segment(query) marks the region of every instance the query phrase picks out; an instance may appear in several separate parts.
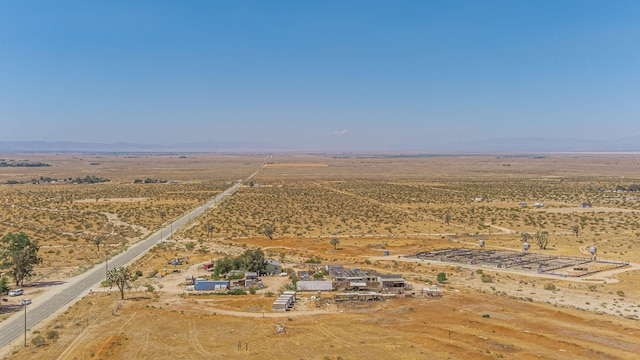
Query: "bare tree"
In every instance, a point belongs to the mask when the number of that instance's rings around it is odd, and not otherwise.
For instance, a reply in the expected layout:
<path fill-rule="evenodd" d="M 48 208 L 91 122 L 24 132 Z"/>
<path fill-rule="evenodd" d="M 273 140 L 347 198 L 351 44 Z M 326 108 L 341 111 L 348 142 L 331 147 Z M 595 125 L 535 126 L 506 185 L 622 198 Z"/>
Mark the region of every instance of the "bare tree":
<path fill-rule="evenodd" d="M 450 221 L 451 221 L 451 217 L 450 213 L 446 213 L 444 219 L 446 224 L 449 225 Z"/>
<path fill-rule="evenodd" d="M 535 238 L 536 242 L 540 249 L 546 249 L 547 246 L 549 242 L 550 241 L 548 232 L 541 229 L 538 229 L 535 234 Z"/>
<path fill-rule="evenodd" d="M 120 291 L 121 295 L 121 299 L 124 300 L 124 291 L 132 277 L 132 275 L 128 267 L 121 267 L 112 269 L 107 273 L 107 277 L 106 284 L 111 287 L 115 284 Z"/>

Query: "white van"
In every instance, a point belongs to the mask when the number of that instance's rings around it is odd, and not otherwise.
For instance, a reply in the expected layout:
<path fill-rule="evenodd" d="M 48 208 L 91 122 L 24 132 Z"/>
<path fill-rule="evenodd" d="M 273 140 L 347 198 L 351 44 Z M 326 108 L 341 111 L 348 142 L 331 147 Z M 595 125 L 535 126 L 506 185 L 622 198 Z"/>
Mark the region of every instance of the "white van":
<path fill-rule="evenodd" d="M 23 295 L 24 293 L 23 289 L 13 289 L 15 290 L 11 290 L 8 294 L 8 296 L 16 296 Z"/>

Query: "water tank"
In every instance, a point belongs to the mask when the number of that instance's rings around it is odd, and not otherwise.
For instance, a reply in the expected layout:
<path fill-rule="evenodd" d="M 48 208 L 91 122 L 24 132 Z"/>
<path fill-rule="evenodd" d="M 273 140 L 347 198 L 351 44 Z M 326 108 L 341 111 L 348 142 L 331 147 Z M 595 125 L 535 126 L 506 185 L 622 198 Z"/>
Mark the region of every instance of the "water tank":
<path fill-rule="evenodd" d="M 596 255 L 597 250 L 595 246 L 591 246 L 593 247 L 590 247 L 590 252 L 592 255 Z"/>
<path fill-rule="evenodd" d="M 529 250 L 530 246 L 531 245 L 527 242 L 524 242 L 523 245 L 523 249 L 525 252 Z"/>
<path fill-rule="evenodd" d="M 484 240 L 479 240 L 479 245 L 482 249 L 483 248 L 485 244 Z"/>

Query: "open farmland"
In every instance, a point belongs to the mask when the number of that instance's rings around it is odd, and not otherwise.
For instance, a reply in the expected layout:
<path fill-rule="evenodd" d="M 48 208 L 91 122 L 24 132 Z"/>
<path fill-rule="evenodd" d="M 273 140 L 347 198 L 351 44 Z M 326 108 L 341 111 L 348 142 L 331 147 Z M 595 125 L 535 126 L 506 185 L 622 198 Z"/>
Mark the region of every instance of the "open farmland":
<path fill-rule="evenodd" d="M 22 358 L 27 350 L 31 358 L 157 358 L 171 352 L 175 358 L 236 357 L 252 358 L 290 354 L 292 358 L 530 358 L 623 359 L 639 352 L 640 270 L 586 279 L 569 279 L 412 260 L 401 255 L 454 247 L 473 248 L 483 239 L 487 248 L 520 250 L 523 234 L 542 229 L 551 237 L 548 248 L 540 251 L 532 242 L 532 251 L 556 255 L 585 256 L 590 246 L 597 245 L 599 257 L 640 263 L 640 204 L 637 193 L 608 192 L 619 185 L 640 184 L 640 159 L 635 155 L 585 155 L 378 157 L 343 158 L 315 155 L 272 155 L 264 168 L 235 194 L 194 220 L 131 266 L 145 274 L 166 267 L 168 258 L 188 256 L 191 262 L 177 270 L 203 275 L 197 264 L 258 247 L 293 270 L 304 270 L 308 261 L 401 273 L 418 289 L 436 282 L 437 273 L 446 272 L 442 299 L 408 298 L 352 305 L 313 306 L 309 293 L 287 314 L 270 313 L 271 301 L 288 279 L 279 277 L 255 294 L 232 296 L 185 296 L 180 274 L 158 279 L 138 278 L 124 302 L 100 288 L 40 330 L 41 334 L 56 326 L 61 336 L 38 348 L 18 349 L 9 358 Z M 67 178 L 92 174 L 112 181 L 98 184 L 24 184 L 0 186 L 2 206 L 1 233 L 23 231 L 40 242 L 44 263 L 37 280 L 57 280 L 63 267 L 72 275 L 104 257 L 104 247 L 117 252 L 230 186 L 225 183 L 245 177 L 262 167 L 264 156 L 217 157 L 204 155 L 122 156 L 34 155 L 33 161 L 52 163 L 52 167 L 7 170 L 0 179 L 27 181 L 36 177 Z M 133 184 L 136 179 L 168 180 L 161 184 Z M 273 241 L 263 233 L 266 225 L 276 226 Z M 95 236 L 106 237 L 98 252 L 94 242 Z M 286 324 L 287 332 L 277 334 L 275 324 Z M 335 236 L 340 241 L 336 249 L 328 243 Z M 586 201 L 594 206 L 589 209 L 578 207 Z"/>

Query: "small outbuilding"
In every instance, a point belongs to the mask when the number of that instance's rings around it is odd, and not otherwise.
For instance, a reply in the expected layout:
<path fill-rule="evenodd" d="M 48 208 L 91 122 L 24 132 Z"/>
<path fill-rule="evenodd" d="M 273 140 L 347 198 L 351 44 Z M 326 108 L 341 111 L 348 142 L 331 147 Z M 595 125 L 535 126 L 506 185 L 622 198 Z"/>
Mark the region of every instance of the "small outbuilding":
<path fill-rule="evenodd" d="M 284 312 L 290 310 L 293 306 L 296 300 L 296 292 L 284 292 L 275 300 L 272 306 L 272 310 L 275 311 Z"/>
<path fill-rule="evenodd" d="M 309 281 L 297 281 L 296 286 L 297 291 L 333 291 L 333 281 L 317 281 L 311 280 Z"/>
<path fill-rule="evenodd" d="M 199 290 L 220 291 L 229 289 L 230 282 L 225 280 L 204 280 L 196 279 L 194 286 L 194 290 L 198 291 Z"/>
<path fill-rule="evenodd" d="M 282 269 L 282 267 L 279 261 L 271 259 L 267 259 L 266 261 L 265 259 L 265 265 L 266 273 L 269 274 L 275 275 L 280 273 Z"/>

